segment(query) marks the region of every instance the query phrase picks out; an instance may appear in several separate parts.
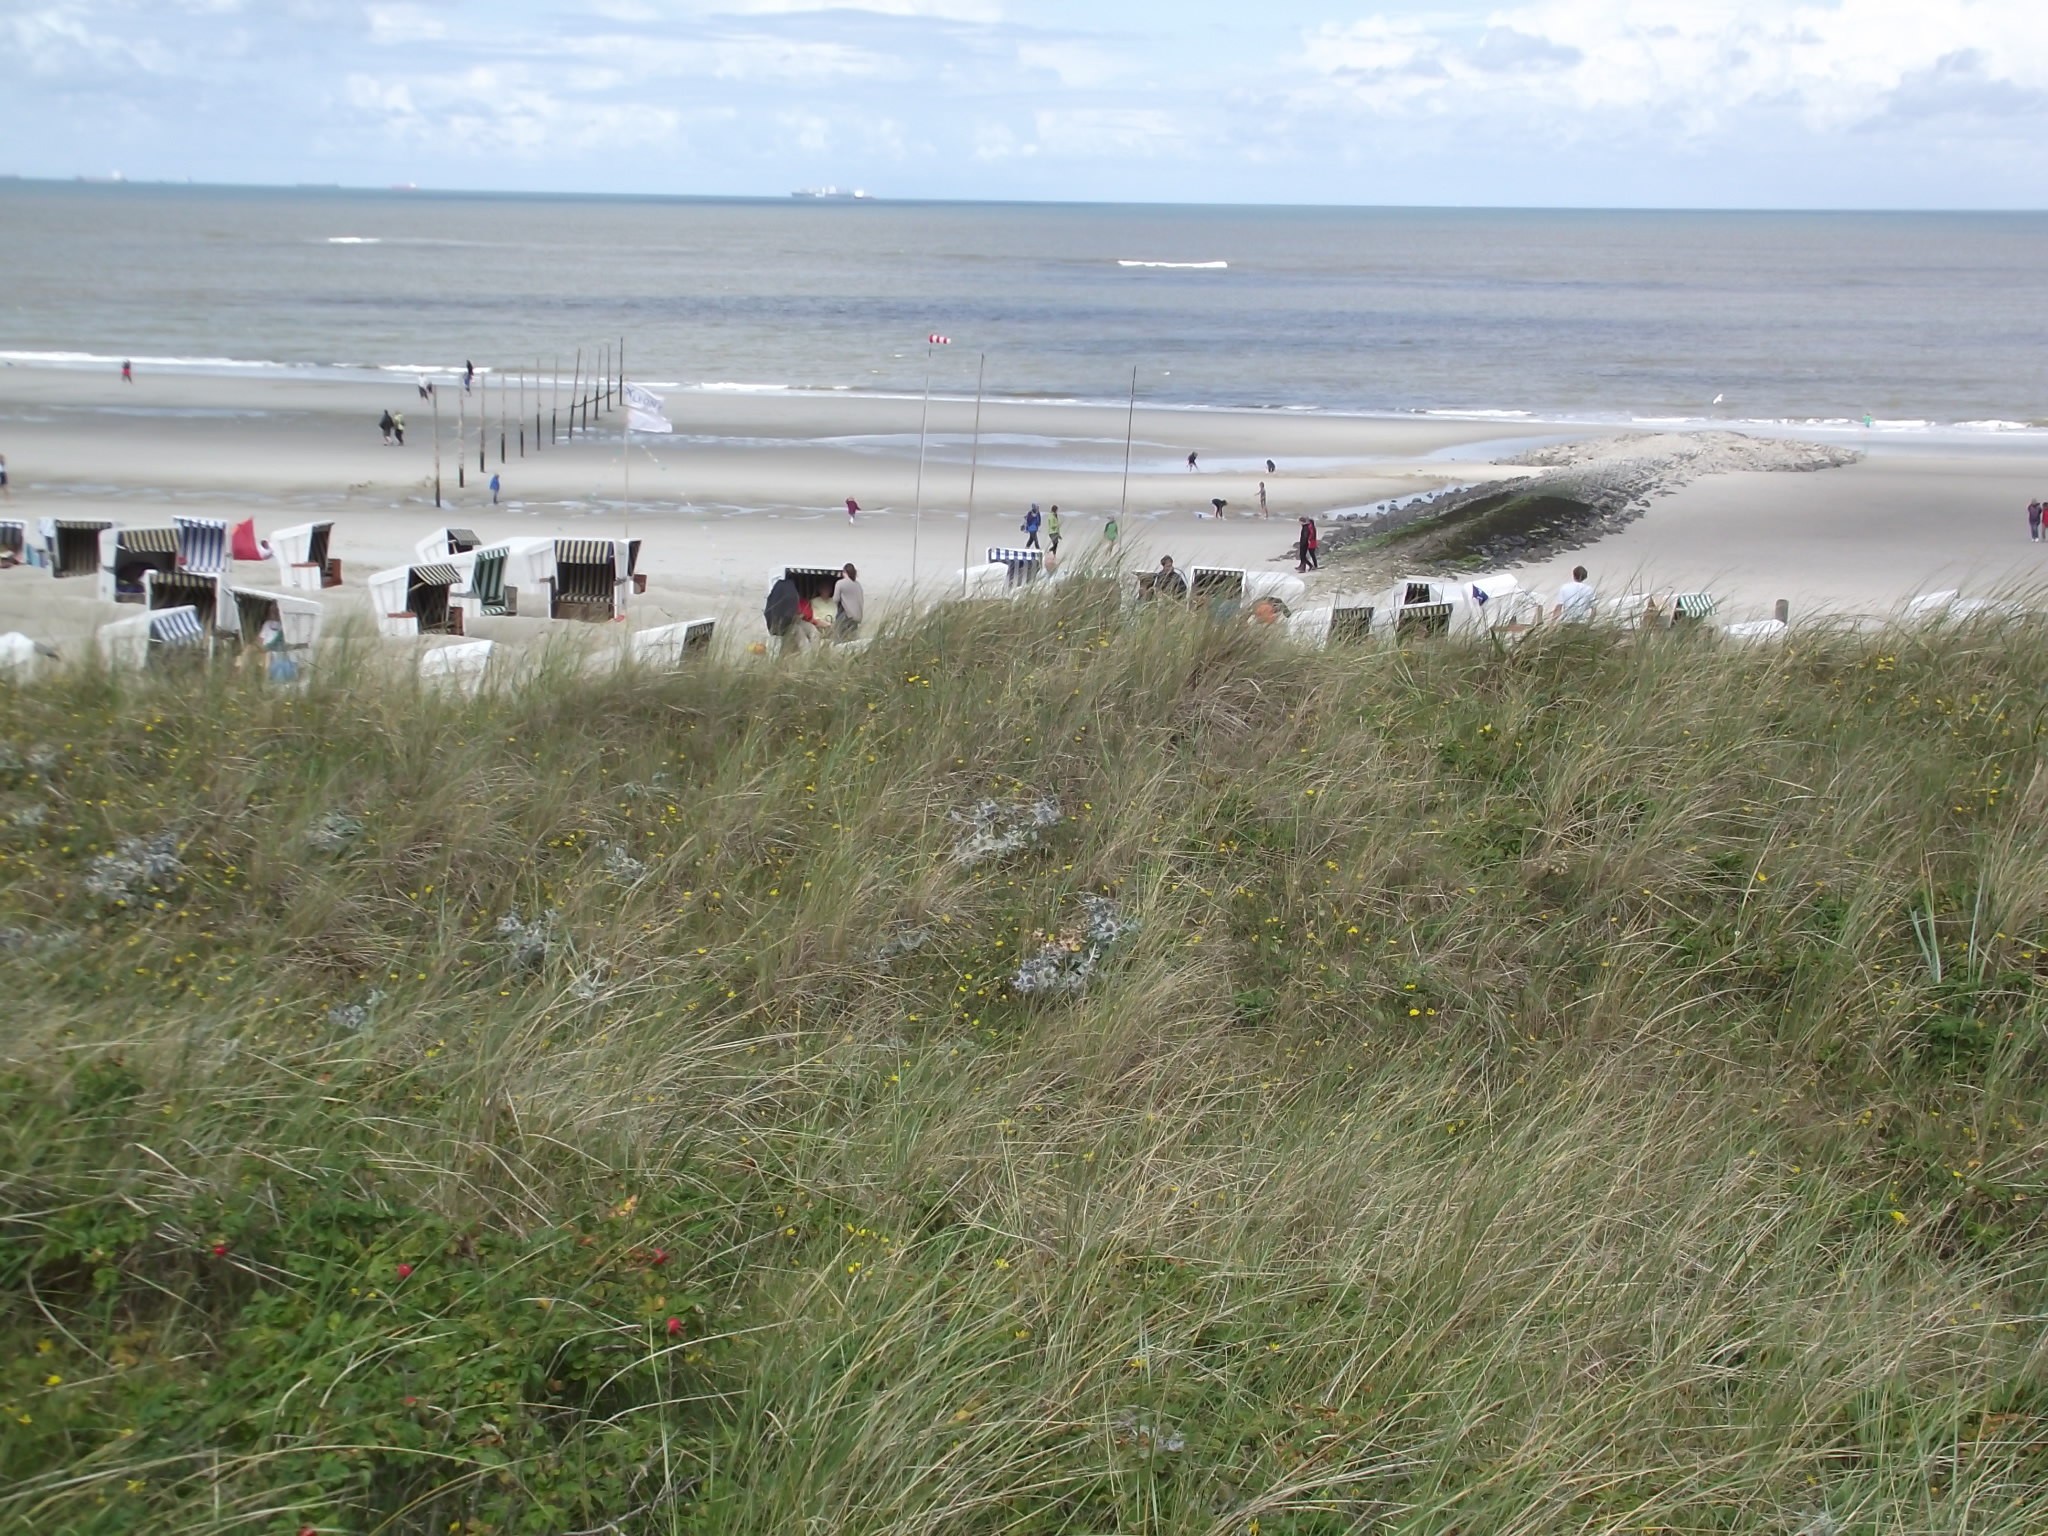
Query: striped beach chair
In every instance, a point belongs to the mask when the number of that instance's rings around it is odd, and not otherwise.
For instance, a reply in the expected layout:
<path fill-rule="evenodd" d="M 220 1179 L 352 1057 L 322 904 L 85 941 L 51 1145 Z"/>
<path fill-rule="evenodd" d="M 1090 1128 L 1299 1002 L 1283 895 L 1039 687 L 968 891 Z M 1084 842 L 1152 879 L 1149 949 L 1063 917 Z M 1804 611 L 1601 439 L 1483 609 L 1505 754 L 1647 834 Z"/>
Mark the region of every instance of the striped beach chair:
<path fill-rule="evenodd" d="M 180 570 L 151 570 L 146 573 L 144 584 L 144 605 L 153 612 L 191 608 L 209 632 L 227 616 L 222 613 L 220 577 L 197 575 Z"/>
<path fill-rule="evenodd" d="M 637 554 L 637 540 L 629 548 L 621 541 L 605 539 L 559 539 L 555 547 L 556 572 L 549 617 L 604 622 L 623 616 L 632 582 L 631 562 Z"/>
<path fill-rule="evenodd" d="M 53 578 L 95 575 L 100 569 L 100 534 L 117 526 L 110 522 L 51 519 L 43 519 L 42 524 L 47 560 Z"/>
<path fill-rule="evenodd" d="M 416 546 L 415 553 L 422 561 L 438 561 L 450 555 L 465 554 L 481 547 L 481 541 L 473 529 L 445 527 L 435 530 L 421 539 Z"/>
<path fill-rule="evenodd" d="M 209 637 L 208 628 L 190 606 L 151 611 L 102 625 L 95 635 L 95 647 L 108 666 L 134 670 L 172 660 L 183 660 L 206 655 Z"/>
<path fill-rule="evenodd" d="M 987 550 L 987 564 L 1004 566 L 1007 572 L 1006 587 L 1014 588 L 1034 582 L 1043 572 L 1044 556 L 1041 550 L 992 547 Z"/>
<path fill-rule="evenodd" d="M 370 577 L 371 596 L 381 634 L 391 637 L 462 633 L 462 609 L 451 602 L 451 591 L 462 584 L 462 573 L 451 564 L 427 563 L 393 568 Z"/>
<path fill-rule="evenodd" d="M 28 546 L 26 522 L 18 520 L 0 520 L 0 567 L 26 562 Z"/>
<path fill-rule="evenodd" d="M 1671 627 L 1682 628 L 1703 624 L 1712 619 L 1715 612 L 1715 602 L 1710 594 L 1703 592 L 1677 593 L 1673 599 L 1671 614 Z"/>
<path fill-rule="evenodd" d="M 225 520 L 174 517 L 172 521 L 176 539 L 176 563 L 179 569 L 199 575 L 218 575 L 226 571 L 228 526 Z"/>
<path fill-rule="evenodd" d="M 299 525 L 274 531 L 269 540 L 273 557 L 278 564 L 280 585 L 288 590 L 318 590 L 342 584 L 341 563 L 328 554 L 333 526 L 331 521 Z"/>
<path fill-rule="evenodd" d="M 106 527 L 97 535 L 99 595 L 104 601 L 136 603 L 146 601 L 146 585 L 150 575 L 169 573 L 176 568 L 177 536 L 174 528 L 129 528 L 115 525 Z"/>

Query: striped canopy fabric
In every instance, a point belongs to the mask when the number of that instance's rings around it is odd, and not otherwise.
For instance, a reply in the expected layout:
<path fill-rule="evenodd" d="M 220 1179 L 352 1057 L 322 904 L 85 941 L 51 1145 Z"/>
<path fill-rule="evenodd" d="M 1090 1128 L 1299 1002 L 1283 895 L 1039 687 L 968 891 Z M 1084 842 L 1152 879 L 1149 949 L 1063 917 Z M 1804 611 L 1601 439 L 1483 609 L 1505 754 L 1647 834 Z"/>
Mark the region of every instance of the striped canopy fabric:
<path fill-rule="evenodd" d="M 179 551 L 178 533 L 174 528 L 122 528 L 118 535 L 118 548 L 125 553 L 176 556 Z"/>
<path fill-rule="evenodd" d="M 225 571 L 226 563 L 228 525 L 225 520 L 173 517 L 176 542 L 175 549 L 180 567 L 195 574 L 217 575 Z"/>
<path fill-rule="evenodd" d="M 461 574 L 454 566 L 445 564 L 416 565 L 410 568 L 409 587 L 430 586 L 453 586 L 461 582 Z"/>
<path fill-rule="evenodd" d="M 992 548 L 987 549 L 987 563 L 1013 565 L 1041 563 L 1043 558 L 1042 551 L 1030 549 Z"/>
<path fill-rule="evenodd" d="M 26 551 L 26 523 L 18 520 L 0 520 L 0 549 L 8 550 L 19 556 Z"/>
<path fill-rule="evenodd" d="M 57 578 L 94 575 L 99 570 L 99 534 L 114 525 L 106 521 L 51 520 L 47 525 L 52 575 Z"/>
<path fill-rule="evenodd" d="M 507 557 L 506 550 L 498 549 L 478 554 L 473 567 L 469 585 L 469 592 L 480 600 L 485 614 L 503 614 L 506 608 L 504 575 Z"/>
<path fill-rule="evenodd" d="M 150 616 L 150 639 L 155 644 L 175 648 L 196 647 L 204 642 L 205 630 L 194 608 L 184 606 L 153 611 Z"/>
<path fill-rule="evenodd" d="M 1716 606 L 1710 593 L 1680 593 L 1674 599 L 1673 613 L 1691 619 L 1703 619 L 1712 616 Z"/>
<path fill-rule="evenodd" d="M 562 539 L 556 542 L 556 556 L 558 564 L 574 564 L 585 565 L 608 564 L 614 561 L 614 542 L 610 540 Z"/>

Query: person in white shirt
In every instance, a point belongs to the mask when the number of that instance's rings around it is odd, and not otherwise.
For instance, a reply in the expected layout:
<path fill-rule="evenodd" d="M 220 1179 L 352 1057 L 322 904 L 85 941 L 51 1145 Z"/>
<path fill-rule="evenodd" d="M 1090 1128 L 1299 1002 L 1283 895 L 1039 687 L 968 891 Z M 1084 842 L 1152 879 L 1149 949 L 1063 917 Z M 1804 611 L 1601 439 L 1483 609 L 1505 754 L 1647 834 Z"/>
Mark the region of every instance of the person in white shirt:
<path fill-rule="evenodd" d="M 1596 597 L 1595 589 L 1587 582 L 1587 569 L 1577 565 L 1572 572 L 1572 580 L 1560 587 L 1552 618 L 1571 622 L 1589 622 L 1594 616 Z"/>

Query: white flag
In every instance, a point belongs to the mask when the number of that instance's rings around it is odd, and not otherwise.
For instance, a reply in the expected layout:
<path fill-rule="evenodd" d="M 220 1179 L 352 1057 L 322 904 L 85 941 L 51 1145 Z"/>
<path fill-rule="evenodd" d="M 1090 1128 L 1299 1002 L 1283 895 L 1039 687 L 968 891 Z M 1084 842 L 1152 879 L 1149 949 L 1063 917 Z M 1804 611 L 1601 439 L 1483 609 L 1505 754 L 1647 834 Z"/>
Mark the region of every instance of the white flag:
<path fill-rule="evenodd" d="M 628 430 L 667 435 L 673 431 L 672 425 L 663 413 L 663 398 L 630 383 L 623 387 L 623 397 L 628 409 Z"/>

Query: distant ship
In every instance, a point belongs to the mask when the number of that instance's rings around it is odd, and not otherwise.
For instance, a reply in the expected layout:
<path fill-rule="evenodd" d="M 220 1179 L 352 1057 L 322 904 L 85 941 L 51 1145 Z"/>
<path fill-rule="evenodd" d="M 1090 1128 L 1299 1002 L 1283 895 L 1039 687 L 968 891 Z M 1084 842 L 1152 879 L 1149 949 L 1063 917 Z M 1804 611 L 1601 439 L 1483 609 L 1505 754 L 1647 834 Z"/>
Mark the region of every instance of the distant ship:
<path fill-rule="evenodd" d="M 793 198 L 814 200 L 847 201 L 872 200 L 871 194 L 862 189 L 844 191 L 834 186 L 799 189 L 790 194 Z"/>

